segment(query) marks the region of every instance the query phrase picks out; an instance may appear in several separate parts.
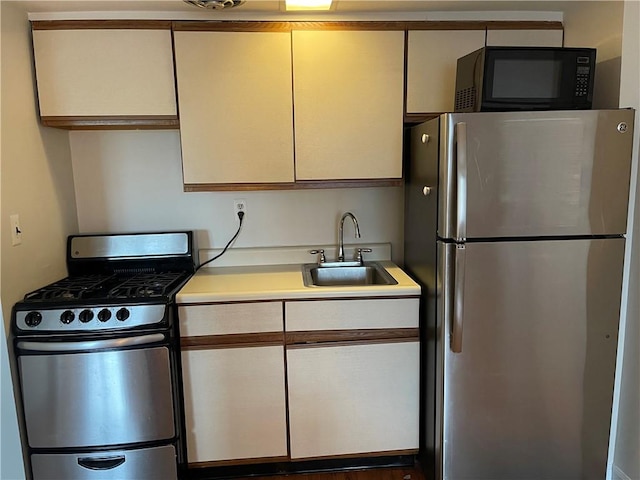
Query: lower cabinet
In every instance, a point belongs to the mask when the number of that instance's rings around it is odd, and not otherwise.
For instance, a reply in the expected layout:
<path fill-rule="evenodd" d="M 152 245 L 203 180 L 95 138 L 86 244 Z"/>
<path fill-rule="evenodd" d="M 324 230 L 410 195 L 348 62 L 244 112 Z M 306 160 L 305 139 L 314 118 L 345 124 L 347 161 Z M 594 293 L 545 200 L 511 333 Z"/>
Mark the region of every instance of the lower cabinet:
<path fill-rule="evenodd" d="M 245 303 L 180 306 L 179 311 L 181 338 L 183 384 L 188 464 L 204 466 L 231 463 L 263 462 L 273 459 L 286 459 L 288 455 L 285 396 L 285 368 L 282 311 L 282 302 L 255 302 Z"/>
<path fill-rule="evenodd" d="M 290 444 L 292 459 L 311 458 L 378 452 L 412 451 L 418 448 L 418 418 L 419 404 L 418 379 L 419 345 L 417 341 L 407 342 L 329 346 L 292 347 L 287 349 Z"/>
<path fill-rule="evenodd" d="M 419 367 L 418 298 L 381 298 L 231 303 L 179 306 L 188 463 L 191 467 L 212 466 L 363 455 L 373 456 L 417 453 L 418 447 L 419 421 Z"/>

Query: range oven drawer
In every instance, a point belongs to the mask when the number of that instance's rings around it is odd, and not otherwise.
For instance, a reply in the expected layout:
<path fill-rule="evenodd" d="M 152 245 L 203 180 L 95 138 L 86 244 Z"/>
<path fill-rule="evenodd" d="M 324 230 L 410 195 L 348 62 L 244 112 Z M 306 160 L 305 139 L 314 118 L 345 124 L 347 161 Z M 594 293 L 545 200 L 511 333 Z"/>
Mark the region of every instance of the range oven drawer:
<path fill-rule="evenodd" d="M 84 454 L 36 454 L 31 456 L 34 480 L 121 480 L 125 479 L 146 480 L 177 479 L 176 452 L 172 444 L 159 447 L 130 450 L 109 451 Z"/>
<path fill-rule="evenodd" d="M 163 345 L 132 349 L 117 349 L 87 352 L 41 353 L 19 355 L 18 359 L 25 419 L 29 446 L 33 448 L 59 448 L 98 447 L 144 442 L 160 441 L 175 438 L 175 430 L 169 347 Z"/>

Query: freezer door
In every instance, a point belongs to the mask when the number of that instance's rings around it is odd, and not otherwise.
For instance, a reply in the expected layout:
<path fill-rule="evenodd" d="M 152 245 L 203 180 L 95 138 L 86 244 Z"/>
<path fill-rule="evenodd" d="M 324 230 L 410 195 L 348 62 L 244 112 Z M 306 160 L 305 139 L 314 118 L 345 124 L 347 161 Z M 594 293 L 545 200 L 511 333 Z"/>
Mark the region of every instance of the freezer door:
<path fill-rule="evenodd" d="M 466 114 L 447 114 L 441 117 L 441 146 L 439 220 L 438 232 L 441 237 L 455 239 L 556 236 L 619 234 L 625 233 L 631 162 L 633 110 L 622 110 L 476 113 Z"/>
<path fill-rule="evenodd" d="M 440 309 L 444 328 L 441 356 L 444 363 L 442 389 L 438 410 L 443 423 L 443 478 L 449 480 L 539 480 L 604 479 L 605 474 L 613 389 L 624 252 L 624 239 L 565 240 L 477 243 L 464 245 L 463 262 L 457 261 L 460 246 L 442 244 L 441 252 L 447 257 L 440 268 L 447 269 Z M 457 284 L 461 262 L 465 265 L 462 291 L 449 291 Z M 454 326 L 452 318 L 461 313 L 461 322 Z"/>

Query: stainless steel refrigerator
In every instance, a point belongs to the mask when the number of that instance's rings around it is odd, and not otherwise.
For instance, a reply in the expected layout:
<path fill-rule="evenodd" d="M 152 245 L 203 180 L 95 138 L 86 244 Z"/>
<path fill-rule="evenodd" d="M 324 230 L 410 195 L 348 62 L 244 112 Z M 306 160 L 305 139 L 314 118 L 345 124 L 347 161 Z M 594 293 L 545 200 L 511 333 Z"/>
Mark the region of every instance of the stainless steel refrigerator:
<path fill-rule="evenodd" d="M 443 114 L 408 131 L 405 203 L 405 268 L 424 287 L 421 309 L 422 353 L 422 458 L 437 480 L 536 480 L 605 479 L 620 309 L 634 116 L 631 110 Z"/>

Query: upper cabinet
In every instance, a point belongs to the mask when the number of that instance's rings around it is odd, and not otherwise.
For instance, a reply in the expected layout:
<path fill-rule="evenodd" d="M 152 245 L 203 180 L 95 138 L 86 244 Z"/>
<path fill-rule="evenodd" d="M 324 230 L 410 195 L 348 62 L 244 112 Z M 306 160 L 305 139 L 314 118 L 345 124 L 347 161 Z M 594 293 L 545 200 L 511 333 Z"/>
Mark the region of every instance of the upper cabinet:
<path fill-rule="evenodd" d="M 65 128 L 178 128 L 177 108 L 175 94 L 170 23 L 166 21 L 166 28 L 150 29 L 108 28 L 40 29 L 35 21 L 33 33 L 33 40 L 36 76 L 41 120 L 43 124 Z"/>
<path fill-rule="evenodd" d="M 443 112 L 452 112 L 454 106 L 456 71 L 457 59 L 484 46 L 485 42 L 485 29 L 480 30 L 425 30 L 408 32 L 407 59 L 406 113 Z"/>
<path fill-rule="evenodd" d="M 563 47 L 563 29 L 547 30 L 514 30 L 488 29 L 486 44 L 489 46 L 530 46 L 553 47 Z"/>
<path fill-rule="evenodd" d="M 402 175 L 404 32 L 400 31 L 293 31 L 293 94 L 295 109 L 295 126 L 296 180 L 333 180 L 400 179 Z"/>
<path fill-rule="evenodd" d="M 289 183 L 294 182 L 291 41 L 290 32 L 230 32 L 208 31 L 176 31 L 174 35 L 182 149 L 184 182 L 186 187 L 208 184 Z"/>
<path fill-rule="evenodd" d="M 242 188 L 299 188 L 328 183 L 398 181 L 402 178 L 402 166 L 404 33 L 400 31 L 244 31 L 175 31 L 174 38 L 185 190 Z"/>

